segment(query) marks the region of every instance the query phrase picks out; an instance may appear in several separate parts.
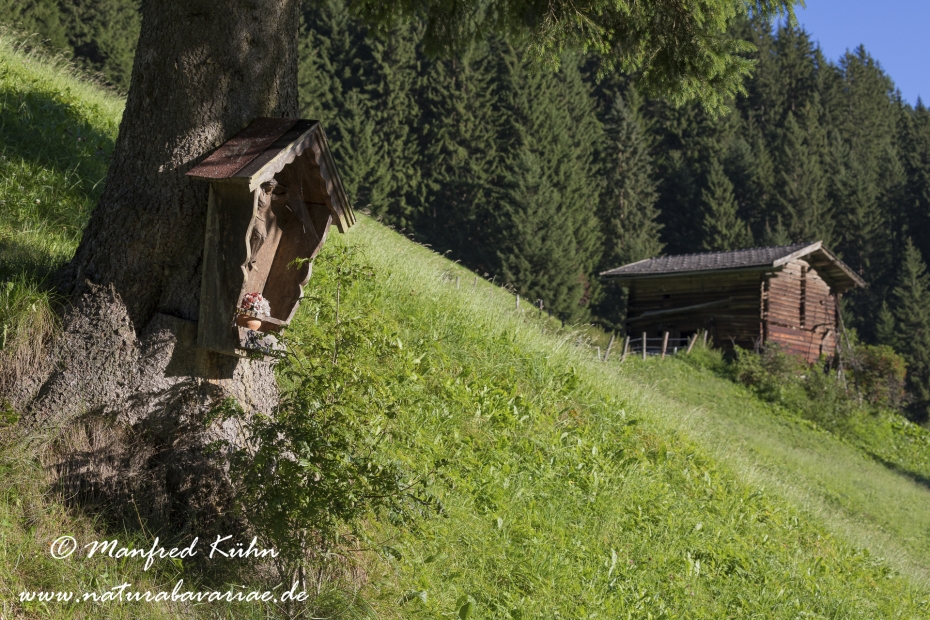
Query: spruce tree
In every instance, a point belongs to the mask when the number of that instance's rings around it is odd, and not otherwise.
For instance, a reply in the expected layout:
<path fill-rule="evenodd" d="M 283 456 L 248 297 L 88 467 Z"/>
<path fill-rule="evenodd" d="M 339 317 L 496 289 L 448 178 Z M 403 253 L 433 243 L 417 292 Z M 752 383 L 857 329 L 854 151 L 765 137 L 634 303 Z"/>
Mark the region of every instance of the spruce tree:
<path fill-rule="evenodd" d="M 832 156 L 833 162 L 831 179 L 837 208 L 836 245 L 835 249 L 842 253 L 843 260 L 859 274 L 864 276 L 870 271 L 875 253 L 888 251 L 888 244 L 884 238 L 887 230 L 887 224 L 878 201 L 879 188 L 872 174 L 864 168 L 865 162 L 851 154 L 848 147 L 838 135 L 834 140 Z"/>
<path fill-rule="evenodd" d="M 890 346 L 897 349 L 898 345 L 896 334 L 896 328 L 894 315 L 888 305 L 886 301 L 883 301 L 877 315 L 875 331 L 875 341 L 880 344 Z"/>
<path fill-rule="evenodd" d="M 141 20 L 139 0 L 96 0 L 92 2 L 77 0 L 0 0 L 0 21 L 31 34 L 36 34 L 50 47 L 74 59 L 78 65 L 101 75 L 111 84 L 124 91 L 128 89 Z"/>
<path fill-rule="evenodd" d="M 419 116 L 414 96 L 417 83 L 416 26 L 410 25 L 374 36 L 351 15 L 345 0 L 327 0 L 324 4 L 307 8 L 303 17 L 298 76 L 302 116 L 323 121 L 349 197 L 358 209 L 368 209 L 397 227 L 409 227 L 413 220 L 413 192 L 419 185 L 418 150 L 415 145 L 414 132 Z"/>
<path fill-rule="evenodd" d="M 507 122 L 500 139 L 507 149 L 503 172 L 502 197 L 497 205 L 488 205 L 496 218 L 494 241 L 505 280 L 526 296 L 540 299 L 566 321 L 587 319 L 592 295 L 592 276 L 599 259 L 601 241 L 596 209 L 600 184 L 594 168 L 594 151 L 602 129 L 595 115 L 588 88 L 568 62 L 558 74 L 530 71 L 521 54 L 511 46 L 503 46 L 498 57 L 503 69 L 500 73 L 500 114 Z M 554 244 L 563 245 L 556 252 Z"/>
<path fill-rule="evenodd" d="M 765 247 L 775 247 L 789 245 L 793 242 L 784 226 L 780 215 L 775 215 L 774 224 L 769 220 L 766 221 L 765 229 L 762 239 L 762 245 Z"/>
<path fill-rule="evenodd" d="M 618 93 L 605 122 L 600 158 L 604 187 L 601 193 L 599 213 L 604 232 L 604 249 L 601 266 L 607 269 L 659 255 L 664 246 L 660 239 L 661 225 L 657 220 L 659 214 L 656 203 L 658 197 L 650 153 L 649 137 L 645 132 L 639 111 L 638 100 L 634 97 L 628 105 L 624 96 Z"/>
<path fill-rule="evenodd" d="M 58 0 L 0 0 L 0 19 L 5 24 L 29 34 L 38 34 L 47 45 L 56 51 L 66 52 L 69 56 L 73 53 L 69 42 L 68 31 Z"/>
<path fill-rule="evenodd" d="M 663 226 L 662 237 L 667 253 L 676 254 L 701 251 L 702 245 L 702 233 L 703 213 L 699 207 L 704 170 L 709 152 L 717 150 L 718 124 L 697 108 L 678 109 L 661 102 L 649 101 L 644 107 L 653 133 L 656 177 L 662 181 L 658 186 L 659 197 L 657 204 L 660 212 L 659 221 Z"/>
<path fill-rule="evenodd" d="M 501 181 L 506 143 L 502 139 L 504 119 L 499 111 L 498 63 L 502 61 L 496 52 L 500 43 L 495 41 L 470 47 L 454 59 L 422 58 L 417 103 L 420 114 L 417 125 L 417 144 L 421 165 L 421 189 L 416 205 L 416 231 L 421 239 L 430 243 L 433 247 L 481 273 L 494 273 L 500 268 L 494 241 L 497 226 L 493 214 Z"/>
<path fill-rule="evenodd" d="M 600 198 L 599 214 L 604 238 L 601 271 L 659 255 L 665 246 L 660 239 L 661 226 L 658 222 L 657 194 L 649 140 L 640 111 L 639 100 L 632 91 L 628 91 L 629 103 L 621 92 L 616 93 L 605 119 L 603 140 L 599 157 L 604 185 Z M 610 329 L 621 329 L 625 316 L 625 295 L 619 286 L 607 284 L 604 295 L 594 310 L 603 324 Z"/>
<path fill-rule="evenodd" d="M 903 260 L 900 266 L 897 282 L 892 294 L 894 300 L 893 311 L 895 326 L 895 340 L 908 365 L 907 385 L 912 401 L 912 414 L 921 421 L 927 420 L 930 401 L 930 277 L 927 273 L 926 265 L 915 245 L 908 239 L 904 249 Z"/>
<path fill-rule="evenodd" d="M 552 131 L 565 133 L 569 140 L 567 158 L 557 157 L 556 161 L 563 165 L 560 173 L 563 211 L 571 214 L 573 233 L 583 273 L 584 294 L 580 302 L 586 316 L 589 311 L 588 305 L 600 296 L 599 283 L 597 278 L 604 245 L 602 226 L 598 213 L 599 198 L 604 185 L 597 159 L 598 147 L 604 135 L 603 125 L 598 119 L 595 101 L 589 85 L 583 80 L 580 68 L 580 61 L 575 54 L 565 54 L 557 79 L 558 89 L 554 109 L 562 118 L 561 129 L 553 124 Z M 544 140 L 541 147 L 547 151 Z"/>
<path fill-rule="evenodd" d="M 720 163 L 715 159 L 711 165 L 706 188 L 701 192 L 704 211 L 703 240 L 703 248 L 708 251 L 725 250 L 733 250 L 751 247 L 754 241 L 747 225 L 738 215 L 736 202 L 733 191 L 733 186 Z"/>
<path fill-rule="evenodd" d="M 827 245 L 831 244 L 833 229 L 832 208 L 827 195 L 827 182 L 822 165 L 821 158 L 823 151 L 822 130 L 819 126 L 815 109 L 808 107 L 803 112 L 803 125 L 797 121 L 794 114 L 788 112 L 781 138 L 781 167 L 778 200 L 782 217 L 793 242 L 823 240 Z"/>
<path fill-rule="evenodd" d="M 900 141 L 902 158 L 906 176 L 906 185 L 904 192 L 908 229 L 915 239 L 923 255 L 930 256 L 930 111 L 919 98 L 917 103 L 912 111 L 904 115 Z"/>
<path fill-rule="evenodd" d="M 540 154 L 535 152 L 529 145 L 520 148 L 506 173 L 499 204 L 501 225 L 507 228 L 498 251 L 502 281 L 514 284 L 522 296 L 533 303 L 541 299 L 544 305 L 568 320 L 575 320 L 584 314 L 580 304 L 584 291 L 583 273 L 576 243 L 569 230 L 559 224 L 563 217 L 559 192 L 551 183 Z"/>

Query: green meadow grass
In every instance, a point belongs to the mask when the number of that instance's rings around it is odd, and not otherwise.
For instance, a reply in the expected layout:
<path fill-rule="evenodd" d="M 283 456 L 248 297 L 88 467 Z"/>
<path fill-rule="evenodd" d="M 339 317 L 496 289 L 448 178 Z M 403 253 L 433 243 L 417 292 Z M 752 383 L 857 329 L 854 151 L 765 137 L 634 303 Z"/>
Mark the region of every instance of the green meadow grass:
<path fill-rule="evenodd" d="M 84 80 L 63 61 L 53 62 L 40 55 L 19 53 L 11 36 L 0 32 L 0 203 L 0 278 L 26 272 L 42 278 L 72 255 L 91 208 L 98 197 L 107 171 L 123 103 L 118 97 Z"/>
<path fill-rule="evenodd" d="M 335 247 L 355 244 L 375 271 L 374 279 L 343 292 L 344 314 L 374 313 L 397 330 L 397 358 L 380 360 L 401 407 L 393 414 L 372 410 L 371 421 L 388 429 L 381 448 L 441 503 L 442 511 L 401 527 L 388 515 L 371 515 L 358 535 L 356 549 L 343 549 L 364 576 L 363 597 L 385 618 L 925 618 L 930 616 L 927 569 L 930 503 L 924 486 L 869 457 L 864 449 L 902 459 L 906 469 L 924 454 L 917 439 L 898 454 L 862 419 L 854 442 L 760 401 L 745 389 L 679 359 L 598 363 L 582 331 L 562 330 L 530 308 L 517 311 L 512 295 L 366 217 L 347 236 L 332 235 L 309 286 L 323 286 Z M 31 312 L 49 301 L 42 279 L 71 255 L 103 180 L 123 103 L 57 66 L 17 52 L 8 39 L 0 41 L 0 260 L 1 278 L 12 283 L 0 309 L 1 326 L 28 343 Z M 5 442 L 0 455 L 0 617 L 264 617 L 271 610 L 204 607 L 182 609 L 133 605 L 88 609 L 19 605 L 15 596 L 22 589 L 90 588 L 122 582 L 169 588 L 186 569 L 164 564 L 159 572 L 143 573 L 136 562 L 55 562 L 44 552 L 54 536 L 104 537 L 101 525 L 64 507 L 49 490 L 28 444 Z M 290 330 L 297 340 L 318 317 L 307 302 Z"/>
<path fill-rule="evenodd" d="M 367 291 L 358 292 L 358 311 L 382 312 L 398 322 L 404 342 L 421 366 L 406 388 L 419 394 L 396 420 L 387 449 L 421 475 L 437 462 L 432 489 L 445 505 L 445 515 L 422 522 L 418 531 L 395 530 L 381 522 L 372 524 L 367 544 L 381 551 L 368 557 L 372 599 L 382 611 L 402 617 L 433 617 L 455 613 L 470 599 L 481 617 L 763 617 L 921 617 L 929 613 L 921 575 L 902 561 L 892 566 L 868 550 L 875 539 L 847 542 L 848 529 L 834 528 L 850 511 L 829 502 L 851 483 L 833 477 L 811 493 L 836 519 L 824 519 L 811 500 L 772 484 L 757 469 L 778 467 L 785 456 L 777 447 L 768 453 L 726 456 L 739 428 L 725 438 L 697 430 L 703 425 L 693 404 L 665 387 L 663 373 L 674 367 L 681 371 L 677 386 L 711 409 L 717 400 L 702 385 L 737 394 L 776 424 L 781 422 L 741 388 L 675 360 L 635 365 L 600 364 L 576 332 L 554 333 L 534 310 L 516 311 L 514 297 L 480 280 L 475 290 L 471 273 L 363 217 L 347 239 L 364 249 L 379 275 Z M 802 423 L 794 443 L 780 445 L 787 452 L 803 451 L 820 440 L 836 442 L 828 433 Z M 851 446 L 836 466 L 876 465 Z M 907 495 L 906 481 L 887 471 L 889 481 Z M 716 411 L 721 428 L 731 409 Z M 914 541 L 895 535 L 891 537 L 903 547 Z"/>
<path fill-rule="evenodd" d="M 882 557 L 925 589 L 930 583 L 930 485 L 920 476 L 899 471 L 923 471 L 929 451 L 926 430 L 886 413 L 856 413 L 833 433 L 789 410 L 756 399 L 748 389 L 723 379 L 712 372 L 675 359 L 632 361 L 621 370 L 622 375 L 651 390 L 656 411 L 665 423 L 695 438 L 753 483 L 781 495 L 825 523 L 834 532 Z M 898 468 L 889 468 L 874 456 L 882 453 L 898 460 Z"/>

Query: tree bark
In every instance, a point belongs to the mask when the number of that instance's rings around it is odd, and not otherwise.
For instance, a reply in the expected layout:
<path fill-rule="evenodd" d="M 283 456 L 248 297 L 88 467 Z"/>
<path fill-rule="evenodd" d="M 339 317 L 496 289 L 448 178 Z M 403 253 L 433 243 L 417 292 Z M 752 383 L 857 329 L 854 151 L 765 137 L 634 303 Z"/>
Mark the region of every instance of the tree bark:
<path fill-rule="evenodd" d="M 188 179 L 183 174 L 213 149 L 259 117 L 298 117 L 297 68 L 298 0 L 144 0 L 142 7 L 142 27 L 127 101 L 103 195 L 89 221 L 76 255 L 60 274 L 59 289 L 73 302 L 63 318 L 63 332 L 51 347 L 46 373 L 20 386 L 27 422 L 37 426 L 98 428 L 94 433 L 72 433 L 64 452 L 53 458 L 61 478 L 110 499 L 134 492 L 127 483 L 142 468 L 165 494 L 161 505 L 182 505 L 168 510 L 174 517 L 221 494 L 222 476 L 202 448 L 216 437 L 235 437 L 236 429 L 203 422 L 206 413 L 226 398 L 234 396 L 247 411 L 269 410 L 278 398 L 270 363 L 213 354 L 195 347 L 208 190 L 206 183 Z M 104 440 L 98 430 L 108 427 L 114 430 Z M 102 460 L 110 463 L 105 469 L 92 464 Z M 137 448 L 127 451 L 128 436 Z M 213 482 L 198 484 L 196 475 Z"/>

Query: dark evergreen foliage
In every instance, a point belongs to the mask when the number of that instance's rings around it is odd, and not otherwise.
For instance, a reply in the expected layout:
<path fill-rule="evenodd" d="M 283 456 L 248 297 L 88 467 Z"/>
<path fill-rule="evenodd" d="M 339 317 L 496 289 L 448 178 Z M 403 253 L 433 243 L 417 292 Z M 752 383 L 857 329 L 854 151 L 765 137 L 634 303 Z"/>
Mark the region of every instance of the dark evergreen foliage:
<path fill-rule="evenodd" d="M 113 85 L 124 90 L 128 88 L 141 20 L 139 12 L 140 0 L 0 0 L 0 21 L 30 34 L 34 34 L 49 47 L 75 59 L 86 68 L 100 73 Z"/>
<path fill-rule="evenodd" d="M 709 251 L 734 250 L 751 247 L 753 243 L 752 236 L 746 223 L 739 217 L 733 187 L 720 164 L 714 160 L 711 166 L 707 186 L 702 192 L 702 200 L 705 211 L 703 228 L 704 248 Z"/>
<path fill-rule="evenodd" d="M 650 151 L 650 140 L 635 91 L 628 90 L 624 93 L 616 92 L 605 114 L 604 137 L 599 155 L 604 186 L 601 192 L 599 214 L 604 239 L 600 265 L 603 270 L 658 255 L 662 252 L 664 245 L 660 239 L 661 225 L 658 221 L 659 212 L 656 206 L 658 196 Z M 622 330 L 626 307 L 625 292 L 617 285 L 607 285 L 594 310 L 600 321 L 609 329 Z"/>
<path fill-rule="evenodd" d="M 907 383 L 912 403 L 913 412 L 916 418 L 927 421 L 930 404 L 930 277 L 927 273 L 926 264 L 916 246 L 908 239 L 906 243 L 897 281 L 892 293 L 894 304 L 894 346 L 904 357 L 908 365 Z"/>

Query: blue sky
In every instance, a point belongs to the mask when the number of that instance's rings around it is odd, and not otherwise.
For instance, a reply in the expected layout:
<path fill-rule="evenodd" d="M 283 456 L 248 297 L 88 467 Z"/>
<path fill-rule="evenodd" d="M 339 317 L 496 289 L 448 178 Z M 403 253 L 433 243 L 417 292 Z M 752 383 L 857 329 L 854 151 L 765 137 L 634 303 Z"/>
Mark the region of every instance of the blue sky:
<path fill-rule="evenodd" d="M 854 50 L 859 44 L 863 44 L 872 57 L 877 60 L 901 92 L 905 100 L 913 104 L 920 95 L 925 104 L 930 103 L 930 12 L 930 0 L 806 0 L 807 9 L 796 8 L 799 23 L 820 45 L 826 57 L 835 62 L 849 49 Z"/>

